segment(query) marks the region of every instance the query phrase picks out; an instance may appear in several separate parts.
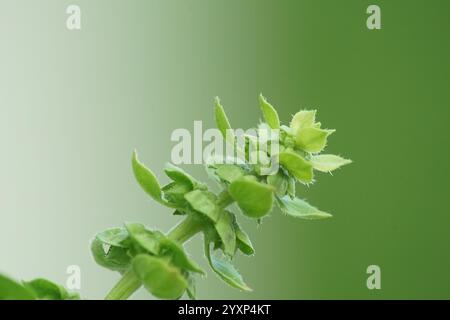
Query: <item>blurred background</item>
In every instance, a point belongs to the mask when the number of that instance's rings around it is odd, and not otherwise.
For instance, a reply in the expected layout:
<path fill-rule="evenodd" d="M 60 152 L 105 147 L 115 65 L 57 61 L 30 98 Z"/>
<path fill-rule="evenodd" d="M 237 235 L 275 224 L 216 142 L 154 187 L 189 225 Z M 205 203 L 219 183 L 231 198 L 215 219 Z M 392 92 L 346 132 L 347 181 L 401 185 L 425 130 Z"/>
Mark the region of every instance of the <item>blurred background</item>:
<path fill-rule="evenodd" d="M 96 265 L 89 254 L 89 242 L 96 232 L 129 221 L 139 221 L 166 231 L 180 219 L 142 193 L 131 173 L 130 159 L 133 148 L 139 149 L 140 157 L 165 182 L 162 169 L 174 145 L 169 136 L 175 128 L 193 129 L 193 120 L 203 120 L 204 129 L 213 126 L 213 96 L 219 96 L 234 127 L 247 128 L 257 124 L 261 116 L 256 98 L 261 91 L 277 109 L 285 124 L 301 108 L 318 108 L 318 117 L 325 127 L 337 128 L 326 151 L 353 159 L 354 163 L 332 174 L 317 174 L 317 183 L 308 188 L 299 186 L 297 194 L 323 210 L 335 214 L 332 220 L 315 223 L 284 216 L 277 210 L 258 227 L 254 221 L 238 217 L 253 241 L 257 255 L 237 258 L 235 263 L 254 292 L 242 293 L 226 286 L 211 272 L 198 282 L 198 297 L 205 299 L 384 299 L 450 298 L 450 206 L 448 200 L 449 169 L 448 124 L 450 118 L 449 61 L 450 1 L 321 0 L 285 1 L 189 1 L 47 0 L 43 1 L 1 0 L 0 15 L 0 271 L 25 280 L 42 276 L 65 284 L 68 265 L 79 265 L 82 273 L 81 297 L 100 300 L 120 276 Z M 81 6 L 82 30 L 69 32 L 66 27 L 66 7 L 72 3 Z M 382 30 L 371 31 L 366 28 L 366 9 L 371 3 L 381 6 Z M 381 266 L 381 290 L 366 289 L 366 267 L 373 264 Z M 200 236 L 187 243 L 189 253 L 207 269 Z M 183 167 L 200 178 L 207 178 L 201 165 Z M 148 299 L 152 297 L 142 290 L 132 297 Z"/>

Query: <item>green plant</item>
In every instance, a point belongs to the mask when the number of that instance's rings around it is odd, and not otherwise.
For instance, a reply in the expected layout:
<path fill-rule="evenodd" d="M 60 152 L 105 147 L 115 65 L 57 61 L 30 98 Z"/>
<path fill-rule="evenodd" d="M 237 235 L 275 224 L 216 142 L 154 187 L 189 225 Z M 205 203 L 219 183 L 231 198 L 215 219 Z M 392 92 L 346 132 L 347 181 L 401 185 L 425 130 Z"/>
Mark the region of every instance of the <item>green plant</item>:
<path fill-rule="evenodd" d="M 255 137 L 246 136 L 243 146 L 237 147 L 245 159 L 229 163 L 208 162 L 206 169 L 212 179 L 219 183 L 221 191 L 216 193 L 183 170 L 168 163 L 164 170 L 170 181 L 162 187 L 153 172 L 138 160 L 136 151 L 132 157 L 132 168 L 137 182 L 148 195 L 160 204 L 173 210 L 173 214 L 181 217 L 182 221 L 166 234 L 156 230 L 151 230 L 139 223 L 127 223 L 122 227 L 111 228 L 97 234 L 91 243 L 91 251 L 96 262 L 101 266 L 121 274 L 121 278 L 107 295 L 106 300 L 126 299 L 142 286 L 156 297 L 164 299 L 177 299 L 186 293 L 190 298 L 195 299 L 195 277 L 206 273 L 184 250 L 183 243 L 199 233 L 203 233 L 205 256 L 212 270 L 225 282 L 231 286 L 244 291 L 251 290 L 231 262 L 238 250 L 246 255 L 254 255 L 254 249 L 248 235 L 243 231 L 230 207 L 235 202 L 242 214 L 259 222 L 272 210 L 274 202 L 284 214 L 303 219 L 316 220 L 330 218 L 330 214 L 319 210 L 296 196 L 296 183 L 311 184 L 314 180 L 314 171 L 329 172 L 351 162 L 336 155 L 320 154 L 334 130 L 324 129 L 316 119 L 316 111 L 301 110 L 293 116 L 289 126 L 281 125 L 276 109 L 261 95 L 258 100 L 265 119 L 258 127 L 279 130 L 279 148 L 274 155 L 271 148 L 263 148 Z M 78 295 L 69 293 L 62 287 L 44 279 L 20 283 L 0 274 L 0 299 L 77 299 Z M 215 116 L 217 127 L 227 142 L 236 146 L 236 138 L 231 129 L 230 123 L 220 102 L 215 100 Z M 252 150 L 262 150 L 265 157 L 276 160 L 280 165 L 279 170 L 270 174 L 263 174 L 261 162 L 250 161 Z"/>
<path fill-rule="evenodd" d="M 18 282 L 10 277 L 0 274 L 0 300 L 34 300 L 38 299 L 43 300 L 79 300 L 79 294 L 68 292 L 65 288 L 46 279 L 40 278 L 29 281 Z"/>
<path fill-rule="evenodd" d="M 133 153 L 132 166 L 135 177 L 142 189 L 151 197 L 162 205 L 172 209 L 174 214 L 184 219 L 167 234 L 155 230 L 151 230 L 138 223 L 127 223 L 124 227 L 112 228 L 97 234 L 91 245 L 93 256 L 98 264 L 111 270 L 120 272 L 122 277 L 109 293 L 105 299 L 126 299 L 143 285 L 153 296 L 164 299 L 178 299 L 185 293 L 191 298 L 195 298 L 195 275 L 206 273 L 184 252 L 183 243 L 198 233 L 203 233 L 205 255 L 212 270 L 226 283 L 241 290 L 251 290 L 230 261 L 238 250 L 247 255 L 254 255 L 254 249 L 249 238 L 238 223 L 235 214 L 228 209 L 234 202 L 245 216 L 261 221 L 272 209 L 274 201 L 285 214 L 304 219 L 313 220 L 329 218 L 330 214 L 317 209 L 295 195 L 296 183 L 309 184 L 314 181 L 314 171 L 329 172 L 351 162 L 338 156 L 318 154 L 325 148 L 328 137 L 335 131 L 322 128 L 320 123 L 316 121 L 316 111 L 301 111 L 294 115 L 289 126 L 281 125 L 276 109 L 261 95 L 259 100 L 265 121 L 259 126 L 279 130 L 280 145 L 279 153 L 275 155 L 266 150 L 268 158 L 276 156 L 279 160 L 280 168 L 274 175 L 261 175 L 260 163 L 249 163 L 249 144 L 259 142 L 247 137 L 244 149 L 245 161 L 240 163 L 207 163 L 207 170 L 211 177 L 221 185 L 221 192 L 217 194 L 183 170 L 170 164 L 166 165 L 164 170 L 171 182 L 162 187 L 153 172 L 138 160 L 137 153 Z M 215 117 L 217 126 L 225 139 L 230 143 L 235 144 L 235 137 L 232 133 L 230 123 L 220 102 L 216 98 L 215 107 Z M 216 254 L 220 249 L 221 255 Z"/>

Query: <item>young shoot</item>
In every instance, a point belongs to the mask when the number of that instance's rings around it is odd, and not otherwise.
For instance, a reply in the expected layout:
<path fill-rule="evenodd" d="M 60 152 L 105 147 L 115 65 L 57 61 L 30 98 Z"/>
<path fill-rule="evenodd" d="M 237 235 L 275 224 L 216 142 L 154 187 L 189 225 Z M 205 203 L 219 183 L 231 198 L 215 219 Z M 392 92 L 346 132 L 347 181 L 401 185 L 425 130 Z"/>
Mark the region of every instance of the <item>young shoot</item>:
<path fill-rule="evenodd" d="M 120 227 L 114 227 L 98 233 L 91 242 L 91 252 L 97 264 L 121 275 L 120 279 L 104 298 L 110 300 L 120 300 L 128 298 L 142 286 L 152 295 L 161 299 L 178 299 L 185 295 L 194 300 L 196 296 L 195 279 L 207 273 L 186 252 L 183 244 L 197 234 L 202 234 L 204 243 L 204 253 L 211 270 L 227 284 L 242 291 L 252 291 L 231 261 L 238 252 L 250 256 L 256 252 L 248 236 L 238 223 L 237 217 L 241 214 L 260 223 L 277 206 L 281 212 L 300 219 L 317 220 L 330 218 L 331 214 L 320 210 L 296 196 L 296 187 L 314 183 L 316 171 L 328 173 L 352 162 L 337 155 L 322 154 L 329 138 L 336 130 L 326 129 L 316 120 L 316 110 L 301 110 L 294 115 L 288 125 L 282 125 L 276 109 L 260 94 L 259 101 L 264 121 L 258 125 L 257 136 L 244 135 L 244 143 L 239 146 L 240 161 L 207 161 L 206 168 L 208 174 L 220 187 L 220 192 L 214 192 L 204 183 L 198 180 L 182 169 L 169 163 L 163 169 L 169 181 L 161 185 L 155 174 L 140 161 L 135 150 L 132 155 L 131 164 L 135 179 L 146 194 L 161 205 L 169 209 L 182 220 L 167 233 L 151 229 L 140 223 L 126 223 Z M 50 299 L 54 300 L 79 299 L 78 295 L 69 292 L 62 287 L 48 280 L 38 279 L 26 282 L 19 282 L 0 274 L 0 299 Z M 238 136 L 234 134 L 229 120 L 220 101 L 215 99 L 215 118 L 217 127 L 227 143 L 234 146 L 238 145 Z M 266 144 L 276 143 L 264 134 L 264 128 L 277 131 L 278 147 L 273 149 Z M 265 171 L 267 161 L 275 163 L 277 170 Z M 253 161 L 254 150 L 258 151 L 258 161 Z"/>

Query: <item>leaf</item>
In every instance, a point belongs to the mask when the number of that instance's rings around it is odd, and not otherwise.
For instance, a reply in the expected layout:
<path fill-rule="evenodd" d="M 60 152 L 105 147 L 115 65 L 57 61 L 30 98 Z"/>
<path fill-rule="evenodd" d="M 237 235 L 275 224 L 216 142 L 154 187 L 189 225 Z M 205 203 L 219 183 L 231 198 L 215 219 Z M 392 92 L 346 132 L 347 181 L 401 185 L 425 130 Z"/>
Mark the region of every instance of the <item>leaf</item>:
<path fill-rule="evenodd" d="M 23 283 L 25 287 L 34 292 L 37 298 L 43 300 L 72 300 L 79 299 L 78 294 L 74 293 L 69 293 L 65 288 L 46 279 L 40 278 L 29 281 L 24 281 Z"/>
<path fill-rule="evenodd" d="M 215 228 L 220 238 L 223 245 L 223 250 L 225 254 L 231 257 L 234 255 L 236 247 L 236 235 L 233 227 L 234 219 L 233 214 L 225 210 L 221 212 L 219 220 L 215 224 Z"/>
<path fill-rule="evenodd" d="M 284 151 L 279 154 L 279 158 L 280 164 L 296 178 L 300 181 L 304 183 L 309 183 L 313 181 L 313 168 L 311 164 L 302 157 L 296 153 L 291 151 Z"/>
<path fill-rule="evenodd" d="M 145 192 L 150 195 L 153 199 L 162 204 L 169 207 L 175 207 L 166 201 L 162 197 L 162 193 L 160 185 L 154 173 L 150 170 L 138 160 L 136 151 L 134 151 L 132 159 L 132 166 L 135 177 L 138 182 Z"/>
<path fill-rule="evenodd" d="M 345 159 L 335 155 L 330 154 L 327 154 L 323 155 L 318 155 L 311 157 L 310 161 L 312 164 L 314 169 L 315 169 L 322 172 L 330 172 L 344 165 L 352 163 L 352 161 L 350 160 Z"/>
<path fill-rule="evenodd" d="M 222 105 L 221 106 L 220 101 L 218 97 L 216 97 L 215 100 L 215 115 L 216 125 L 220 132 L 221 132 L 224 139 L 231 142 L 235 140 L 234 134 L 231 127 L 230 123 Z"/>
<path fill-rule="evenodd" d="M 251 288 L 244 282 L 242 277 L 231 263 L 225 260 L 220 259 L 217 257 L 211 255 L 210 248 L 210 242 L 206 236 L 205 238 L 205 254 L 210 265 L 214 272 L 225 282 L 231 286 L 238 289 L 246 291 L 251 291 Z"/>
<path fill-rule="evenodd" d="M 283 196 L 286 194 L 288 186 L 288 177 L 287 177 L 283 174 L 281 170 L 278 170 L 278 172 L 272 175 L 267 176 L 267 183 L 275 188 L 277 196 Z"/>
<path fill-rule="evenodd" d="M 129 235 L 126 229 L 118 227 L 119 228 L 111 228 L 99 233 L 96 235 L 97 239 L 101 241 L 102 243 L 118 247 L 126 248 L 125 242 L 129 237 Z"/>
<path fill-rule="evenodd" d="M 298 198 L 291 199 L 290 197 L 286 196 L 281 198 L 277 198 L 277 202 L 281 210 L 285 213 L 292 216 L 304 219 L 311 220 L 319 220 L 329 218 L 333 216 L 328 213 L 321 211 L 307 203 L 307 202 Z"/>
<path fill-rule="evenodd" d="M 243 177 L 232 182 L 229 187 L 229 192 L 231 196 L 237 203 L 239 207 L 243 212 L 246 215 L 252 218 L 260 218 L 270 212 L 273 204 L 273 200 L 274 190 L 271 186 L 255 181 Z"/>
<path fill-rule="evenodd" d="M 311 127 L 302 129 L 296 134 L 295 139 L 296 148 L 297 147 L 307 152 L 315 153 L 320 152 L 325 148 L 327 142 L 327 138 L 330 134 L 334 132 L 334 130 L 328 130 Z"/>
<path fill-rule="evenodd" d="M 239 224 L 235 221 L 234 224 L 235 233 L 236 233 L 237 246 L 240 251 L 247 255 L 253 255 L 254 253 L 254 249 L 252 244 L 247 234 L 240 228 Z"/>
<path fill-rule="evenodd" d="M 66 300 L 80 300 L 80 295 L 76 292 L 71 292 L 65 291 L 67 292 L 67 296 L 63 299 Z"/>
<path fill-rule="evenodd" d="M 167 163 L 164 170 L 167 176 L 177 183 L 188 185 L 191 189 L 191 190 L 197 187 L 203 188 L 204 190 L 205 186 L 203 184 L 198 181 L 193 177 L 180 168 L 173 165 L 169 163 Z"/>
<path fill-rule="evenodd" d="M 217 165 L 217 168 L 215 172 L 218 177 L 222 180 L 229 183 L 243 176 L 244 174 L 244 170 L 240 167 L 236 165 L 228 164 L 224 164 L 222 165 Z"/>
<path fill-rule="evenodd" d="M 135 257 L 132 262 L 133 269 L 137 276 L 142 281 L 145 288 L 156 297 L 163 299 L 176 299 L 182 296 L 188 285 L 187 281 L 183 276 L 178 268 L 172 266 L 164 259 L 144 254 L 142 254 Z"/>
<path fill-rule="evenodd" d="M 195 190 L 185 194 L 185 199 L 187 200 L 194 210 L 201 213 L 214 222 L 218 221 L 219 215 L 219 210 L 215 202 L 214 196 L 212 193 L 205 191 Z"/>
<path fill-rule="evenodd" d="M 290 128 L 292 129 L 292 132 L 295 136 L 298 132 L 298 131 L 304 128 L 308 128 L 313 126 L 315 122 L 315 120 L 316 110 L 304 110 L 297 112 L 293 117 L 290 124 Z"/>
<path fill-rule="evenodd" d="M 122 272 L 129 268 L 131 258 L 128 254 L 126 249 L 118 247 L 113 246 L 109 247 L 106 253 L 104 246 L 102 242 L 96 238 L 91 242 L 91 251 L 95 261 L 101 266 L 113 271 L 117 271 Z"/>
<path fill-rule="evenodd" d="M 64 294 L 65 289 L 62 288 L 58 285 L 52 282 L 45 279 L 35 279 L 29 282 L 23 281 L 24 286 L 33 291 L 38 299 L 47 300 L 63 300 Z"/>
<path fill-rule="evenodd" d="M 187 204 L 186 200 L 184 197 L 185 194 L 193 190 L 192 189 L 189 185 L 183 183 L 175 182 L 171 182 L 162 188 L 162 190 L 164 194 L 164 198 L 175 207 L 179 209 L 180 209 L 184 208 Z"/>
<path fill-rule="evenodd" d="M 275 129 L 279 129 L 280 127 L 280 123 L 278 114 L 274 107 L 269 103 L 267 101 L 264 96 L 261 93 L 259 96 L 260 107 L 264 115 L 265 120 L 270 127 L 270 128 Z"/>
<path fill-rule="evenodd" d="M 197 263 L 191 259 L 189 257 L 185 252 L 183 247 L 177 243 L 168 238 L 165 238 L 160 241 L 161 255 L 170 254 L 173 264 L 182 269 L 203 274 L 206 274 Z"/>
<path fill-rule="evenodd" d="M 35 294 L 29 289 L 25 287 L 21 284 L 7 276 L 0 274 L 0 300 L 35 300 L 36 298 Z"/>
<path fill-rule="evenodd" d="M 161 232 L 157 231 L 151 231 L 145 228 L 145 226 L 139 223 L 126 223 L 125 226 L 132 239 L 141 247 L 149 253 L 156 255 L 160 254 L 159 253 L 160 247 L 160 240 L 165 237 Z"/>

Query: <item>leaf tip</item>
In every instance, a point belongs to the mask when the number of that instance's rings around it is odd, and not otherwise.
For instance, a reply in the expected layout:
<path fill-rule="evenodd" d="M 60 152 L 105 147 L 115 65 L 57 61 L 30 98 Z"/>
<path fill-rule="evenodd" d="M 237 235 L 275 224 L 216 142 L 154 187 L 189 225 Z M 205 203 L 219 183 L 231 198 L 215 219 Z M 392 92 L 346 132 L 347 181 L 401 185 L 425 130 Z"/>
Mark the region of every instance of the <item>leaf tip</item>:
<path fill-rule="evenodd" d="M 220 98 L 217 96 L 215 96 L 214 99 L 214 104 L 216 108 L 221 107 L 222 107 L 220 102 Z"/>
<path fill-rule="evenodd" d="M 261 103 L 266 102 L 266 98 L 264 97 L 262 93 L 260 93 L 258 97 L 258 98 Z"/>
<path fill-rule="evenodd" d="M 333 218 L 333 215 L 331 214 L 326 212 L 322 212 L 322 219 L 328 219 Z"/>
<path fill-rule="evenodd" d="M 325 130 L 327 134 L 327 136 L 329 136 L 335 132 L 336 132 L 336 129 L 327 129 Z"/>
<path fill-rule="evenodd" d="M 247 285 L 244 285 L 246 286 L 242 288 L 244 292 L 245 291 L 247 292 L 251 292 L 254 290 L 252 288 Z"/>

